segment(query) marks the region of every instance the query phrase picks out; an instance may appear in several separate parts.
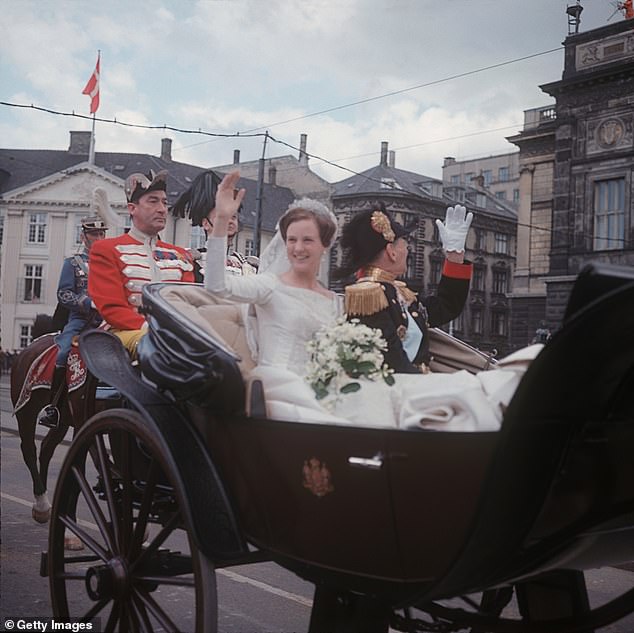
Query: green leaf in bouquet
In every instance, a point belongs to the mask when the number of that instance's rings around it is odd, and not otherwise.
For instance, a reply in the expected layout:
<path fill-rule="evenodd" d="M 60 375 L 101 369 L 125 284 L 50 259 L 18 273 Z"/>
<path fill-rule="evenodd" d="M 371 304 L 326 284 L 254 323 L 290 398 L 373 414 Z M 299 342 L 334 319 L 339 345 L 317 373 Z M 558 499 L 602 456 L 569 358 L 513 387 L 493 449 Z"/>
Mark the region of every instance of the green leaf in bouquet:
<path fill-rule="evenodd" d="M 362 374 L 366 375 L 372 373 L 376 370 L 375 364 L 370 361 L 364 361 L 357 364 L 356 370 Z"/>
<path fill-rule="evenodd" d="M 355 383 L 349 383 L 341 388 L 340 392 L 344 394 L 356 392 L 360 390 L 362 386 L 358 383 L 354 382 Z"/>

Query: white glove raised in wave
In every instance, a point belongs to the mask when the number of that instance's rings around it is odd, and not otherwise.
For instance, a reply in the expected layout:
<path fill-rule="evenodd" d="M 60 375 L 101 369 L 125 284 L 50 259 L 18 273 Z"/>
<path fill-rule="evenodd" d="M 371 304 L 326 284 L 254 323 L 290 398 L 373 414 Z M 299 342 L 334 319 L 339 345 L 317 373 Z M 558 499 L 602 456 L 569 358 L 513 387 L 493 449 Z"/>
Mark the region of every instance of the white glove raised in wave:
<path fill-rule="evenodd" d="M 441 241 L 445 251 L 463 252 L 465 248 L 466 237 L 473 218 L 473 212 L 466 213 L 466 207 L 457 204 L 456 207 L 447 207 L 445 223 L 438 219 L 436 221 L 438 228 Z"/>

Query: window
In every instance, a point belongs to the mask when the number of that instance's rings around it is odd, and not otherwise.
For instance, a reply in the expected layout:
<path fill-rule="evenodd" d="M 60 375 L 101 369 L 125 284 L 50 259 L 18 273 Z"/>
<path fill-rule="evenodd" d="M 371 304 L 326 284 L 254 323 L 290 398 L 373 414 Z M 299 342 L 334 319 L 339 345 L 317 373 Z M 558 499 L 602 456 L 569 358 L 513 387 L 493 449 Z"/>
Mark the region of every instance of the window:
<path fill-rule="evenodd" d="M 1 246 L 3 241 L 4 223 L 4 214 L 0 214 L 0 244 Z"/>
<path fill-rule="evenodd" d="M 472 332 L 475 334 L 482 334 L 482 309 L 478 307 L 471 307 L 471 322 Z"/>
<path fill-rule="evenodd" d="M 474 177 L 474 172 L 468 172 L 466 173 L 465 174 L 465 184 L 469 185 L 473 179 Z"/>
<path fill-rule="evenodd" d="M 478 291 L 485 291 L 485 276 L 486 272 L 485 267 L 481 266 L 474 266 L 473 273 L 472 285 L 472 289 Z"/>
<path fill-rule="evenodd" d="M 24 302 L 32 302 L 37 303 L 41 302 L 42 296 L 42 285 L 43 279 L 42 275 L 43 267 L 42 265 L 37 265 L 27 264 L 25 267 L 25 271 L 22 297 Z"/>
<path fill-rule="evenodd" d="M 244 255 L 249 256 L 256 255 L 255 250 L 255 243 L 253 239 L 247 238 L 245 241 Z"/>
<path fill-rule="evenodd" d="M 396 189 L 400 190 L 403 188 L 396 182 L 395 178 L 383 177 L 382 176 L 381 181 L 380 189 Z"/>
<path fill-rule="evenodd" d="M 594 250 L 623 249 L 625 244 L 625 227 L 624 198 L 625 182 L 623 178 L 595 182 L 594 189 Z"/>
<path fill-rule="evenodd" d="M 475 250 L 485 250 L 486 242 L 486 238 L 485 240 L 486 235 L 485 231 L 479 229 L 475 229 L 474 233 L 475 237 L 475 242 L 474 246 Z"/>
<path fill-rule="evenodd" d="M 493 175 L 492 170 L 485 170 L 481 173 L 484 179 L 484 185 L 487 186 L 491 184 L 493 179 Z"/>
<path fill-rule="evenodd" d="M 509 179 L 509 168 L 507 167 L 500 167 L 498 170 L 498 178 L 499 182 L 507 182 Z"/>
<path fill-rule="evenodd" d="M 20 325 L 20 334 L 19 345 L 21 349 L 26 348 L 32 341 L 32 325 Z"/>
<path fill-rule="evenodd" d="M 513 188 L 513 201 L 514 203 L 518 203 L 520 198 L 520 193 L 519 189 L 515 188 L 514 190 Z"/>
<path fill-rule="evenodd" d="M 481 208 L 486 208 L 487 206 L 487 198 L 484 194 L 478 193 L 476 195 L 476 206 L 480 207 Z"/>
<path fill-rule="evenodd" d="M 506 200 L 506 191 L 496 191 L 495 194 L 496 199 L 502 200 Z"/>
<path fill-rule="evenodd" d="M 500 294 L 506 294 L 508 287 L 508 277 L 506 269 L 498 269 L 493 271 L 493 293 Z"/>
<path fill-rule="evenodd" d="M 41 244 L 45 243 L 46 237 L 46 229 L 47 223 L 46 218 L 46 214 L 40 213 L 31 213 L 29 217 L 28 238 L 28 243 Z"/>
<path fill-rule="evenodd" d="M 438 226 L 434 220 L 432 223 L 433 230 L 433 234 L 432 241 L 437 244 L 441 244 L 440 234 L 438 228 Z"/>
<path fill-rule="evenodd" d="M 452 175 L 450 179 L 450 184 L 455 185 L 461 184 L 460 183 L 460 176 L 456 174 L 457 175 Z"/>
<path fill-rule="evenodd" d="M 430 263 L 431 264 L 430 269 L 430 280 L 431 284 L 437 285 L 440 281 L 442 273 L 442 268 L 443 264 L 442 260 L 436 259 L 432 259 Z"/>
<path fill-rule="evenodd" d="M 509 236 L 507 234 L 499 233 L 495 233 L 495 248 L 494 252 L 498 254 L 508 254 L 508 241 Z"/>
<path fill-rule="evenodd" d="M 505 313 L 500 311 L 493 311 L 491 315 L 491 331 L 492 335 L 497 335 L 502 336 L 506 335 L 507 326 L 506 325 L 507 321 Z"/>
<path fill-rule="evenodd" d="M 413 252 L 413 247 L 408 245 L 408 252 L 406 273 L 406 278 L 411 279 L 417 278 L 416 277 L 415 256 L 415 252 Z"/>
<path fill-rule="evenodd" d="M 204 230 L 202 226 L 192 226 L 190 236 L 190 248 L 194 249 L 198 249 L 204 247 L 206 242 L 206 235 Z"/>
<path fill-rule="evenodd" d="M 81 216 L 77 216 L 75 220 L 74 235 L 74 244 L 77 245 L 81 244 L 82 228 L 81 220 Z"/>

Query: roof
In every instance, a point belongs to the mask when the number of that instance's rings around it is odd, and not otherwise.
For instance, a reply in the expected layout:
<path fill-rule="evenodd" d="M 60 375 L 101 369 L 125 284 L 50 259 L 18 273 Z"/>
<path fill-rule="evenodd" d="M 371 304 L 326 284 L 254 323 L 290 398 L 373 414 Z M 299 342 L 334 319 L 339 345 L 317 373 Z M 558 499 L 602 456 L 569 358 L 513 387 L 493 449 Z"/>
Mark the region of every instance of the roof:
<path fill-rule="evenodd" d="M 6 193 L 78 165 L 86 162 L 88 155 L 59 150 L 15 149 L 0 149 L 0 198 Z M 173 203 L 182 192 L 186 190 L 196 176 L 207 168 L 164 159 L 148 154 L 112 152 L 95 152 L 95 165 L 122 180 L 122 199 L 124 199 L 123 184 L 128 175 L 137 172 L 147 173 L 151 170 L 158 171 L 164 169 L 168 171 L 167 191 L 169 203 Z M 289 188 L 264 183 L 262 198 L 262 229 L 273 231 L 280 215 L 292 202 L 295 196 Z M 257 181 L 241 178 L 238 185 L 247 189 L 241 223 L 246 226 L 253 226 L 255 216 Z"/>
<path fill-rule="evenodd" d="M 498 198 L 485 188 L 481 188 L 470 185 L 445 185 L 444 190 L 444 196 L 446 201 L 450 204 L 462 204 L 471 208 L 477 213 L 485 212 L 490 215 L 505 219 L 510 221 L 517 222 L 518 218 L 518 213 L 516 208 L 508 202 Z M 482 206 L 481 202 L 485 202 L 485 206 Z"/>
<path fill-rule="evenodd" d="M 411 195 L 445 206 L 460 203 L 499 218 L 517 222 L 517 211 L 513 206 L 496 198 L 489 191 L 471 186 L 443 186 L 442 180 L 384 165 L 379 165 L 334 184 L 333 201 L 351 196 L 377 195 L 383 198 L 400 197 Z M 463 198 L 457 197 L 455 188 L 463 190 Z M 484 200 L 486 207 L 477 203 Z M 483 194 L 483 198 L 477 197 L 478 192 Z"/>
<path fill-rule="evenodd" d="M 432 199 L 440 197 L 434 190 L 440 191 L 436 185 L 442 186 L 442 181 L 420 174 L 384 165 L 378 165 L 334 184 L 333 199 L 344 196 L 373 194 L 402 196 L 404 192 L 428 199 Z"/>

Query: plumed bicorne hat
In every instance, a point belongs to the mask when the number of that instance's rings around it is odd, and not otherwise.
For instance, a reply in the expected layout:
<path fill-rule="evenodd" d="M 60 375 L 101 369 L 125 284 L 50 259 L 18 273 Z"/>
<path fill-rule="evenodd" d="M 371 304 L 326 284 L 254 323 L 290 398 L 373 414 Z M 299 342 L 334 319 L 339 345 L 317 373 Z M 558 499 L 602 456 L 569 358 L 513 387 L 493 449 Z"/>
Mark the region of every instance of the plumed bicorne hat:
<path fill-rule="evenodd" d="M 215 199 L 217 190 L 219 185 L 222 180 L 221 176 L 212 170 L 207 170 L 200 173 L 192 182 L 189 188 L 181 194 L 175 203 L 170 207 L 170 211 L 175 217 L 190 218 L 193 226 L 202 226 L 202 219 L 206 219 L 215 206 Z M 242 204 L 237 212 L 240 213 L 242 209 Z"/>
<path fill-rule="evenodd" d="M 155 173 L 151 170 L 147 175 L 140 173 L 133 173 L 126 178 L 125 185 L 125 190 L 126 198 L 129 203 L 137 203 L 142 196 L 152 191 L 166 191 L 167 185 L 167 177 L 168 173 L 165 169 Z"/>
<path fill-rule="evenodd" d="M 392 218 L 381 203 L 374 209 L 357 212 L 343 228 L 340 244 L 344 250 L 344 256 L 349 262 L 348 268 L 353 271 L 364 267 L 374 260 L 377 256 L 389 243 L 393 243 L 399 238 L 408 236 L 414 227 L 406 228 Z"/>

